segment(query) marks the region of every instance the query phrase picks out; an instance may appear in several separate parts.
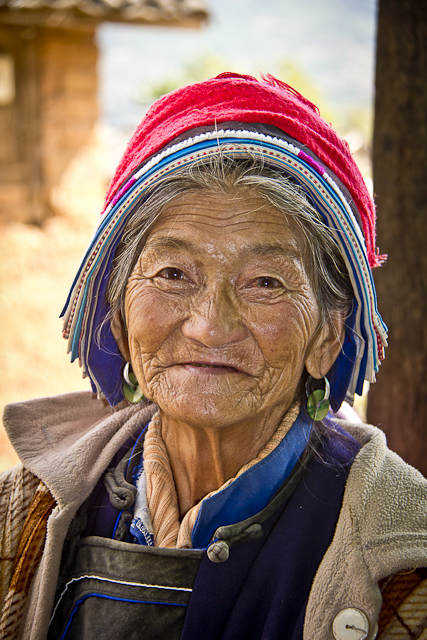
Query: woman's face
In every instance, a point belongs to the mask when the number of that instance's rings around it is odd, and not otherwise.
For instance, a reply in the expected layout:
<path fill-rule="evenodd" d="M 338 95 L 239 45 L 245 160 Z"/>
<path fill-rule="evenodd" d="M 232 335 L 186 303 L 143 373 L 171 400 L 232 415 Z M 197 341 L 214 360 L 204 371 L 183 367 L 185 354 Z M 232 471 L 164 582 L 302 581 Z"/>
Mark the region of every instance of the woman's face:
<path fill-rule="evenodd" d="M 276 412 L 283 414 L 293 402 L 305 366 L 316 350 L 311 340 L 319 321 L 318 306 L 303 262 L 301 243 L 282 213 L 259 200 L 243 194 L 232 196 L 212 192 L 194 191 L 175 198 L 164 210 L 151 232 L 127 284 L 125 303 L 129 350 L 133 369 L 146 396 L 157 404 L 164 413 L 174 419 L 196 426 L 223 427 L 258 417 L 267 418 Z"/>

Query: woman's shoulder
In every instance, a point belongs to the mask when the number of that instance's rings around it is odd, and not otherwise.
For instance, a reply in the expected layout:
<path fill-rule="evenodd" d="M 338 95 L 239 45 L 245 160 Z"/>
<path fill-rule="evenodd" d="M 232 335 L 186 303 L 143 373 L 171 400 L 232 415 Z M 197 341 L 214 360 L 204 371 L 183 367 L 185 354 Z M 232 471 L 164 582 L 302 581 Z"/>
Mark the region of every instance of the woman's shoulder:
<path fill-rule="evenodd" d="M 3 423 L 7 434 L 11 442 L 24 464 L 27 456 L 33 457 L 36 450 L 45 453 L 60 448 L 72 446 L 102 424 L 111 422 L 110 435 L 137 413 L 144 419 L 146 413 L 149 420 L 154 410 L 148 405 L 142 406 L 130 405 L 125 401 L 114 407 L 110 407 L 107 401 L 97 399 L 96 395 L 89 391 L 81 391 L 13 403 L 6 406 L 3 413 Z"/>
<path fill-rule="evenodd" d="M 390 485 L 390 492 L 402 495 L 408 491 L 414 491 L 423 495 L 427 488 L 427 479 L 416 469 L 406 462 L 396 453 L 387 447 L 386 434 L 380 428 L 364 423 L 352 423 L 338 419 L 338 424 L 360 444 L 360 450 L 354 461 L 352 468 L 352 474 L 355 484 L 361 482 L 375 488 L 384 483 Z"/>
<path fill-rule="evenodd" d="M 29 421 L 41 420 L 44 423 L 49 424 L 53 421 L 57 422 L 64 421 L 69 421 L 75 419 L 80 420 L 84 416 L 90 419 L 98 415 L 101 417 L 111 410 L 106 401 L 98 400 L 95 394 L 89 391 L 78 391 L 52 396 L 38 398 L 16 402 L 6 405 L 3 412 L 3 419 L 6 429 L 13 423 L 15 429 L 24 422 L 27 429 Z"/>
<path fill-rule="evenodd" d="M 129 437 L 151 418 L 154 409 L 153 405 L 110 408 L 106 402 L 98 400 L 89 392 L 79 392 L 8 405 L 4 410 L 3 422 L 8 436 L 24 467 L 41 479 L 60 503 L 66 503 L 74 498 L 77 488 L 90 491 L 95 477 L 101 474 L 115 454 Z"/>
<path fill-rule="evenodd" d="M 360 449 L 354 460 L 349 474 L 347 486 L 347 497 L 354 506 L 358 505 L 364 511 L 371 503 L 379 505 L 386 503 L 388 508 L 396 510 L 396 517 L 399 513 L 415 511 L 417 513 L 424 509 L 422 523 L 426 527 L 427 501 L 427 480 L 419 471 L 407 463 L 397 454 L 388 448 L 385 433 L 380 429 L 372 425 L 363 423 L 351 423 L 340 420 L 339 424 L 346 431 L 360 444 Z M 376 508 L 377 518 L 379 514 Z"/>
<path fill-rule="evenodd" d="M 354 460 L 349 473 L 342 507 L 348 510 L 353 526 L 353 533 L 358 539 L 366 561 L 374 568 L 379 578 L 390 574 L 390 564 L 394 564 L 394 572 L 410 567 L 427 565 L 427 481 L 421 473 L 388 448 L 384 432 L 374 426 L 366 424 L 353 424 L 341 422 L 341 426 L 347 431 L 362 445 Z"/>
<path fill-rule="evenodd" d="M 371 621 L 377 620 L 381 607 L 382 600 L 378 582 L 394 574 L 427 566 L 427 480 L 415 469 L 409 465 L 387 447 L 385 434 L 379 429 L 371 425 L 338 420 L 339 425 L 360 443 L 360 448 L 353 461 L 348 475 L 339 518 L 333 540 L 324 557 L 315 578 L 307 607 L 306 628 L 306 637 L 330 637 L 313 631 L 320 628 L 329 629 L 335 616 L 343 609 L 356 608 L 364 612 Z"/>

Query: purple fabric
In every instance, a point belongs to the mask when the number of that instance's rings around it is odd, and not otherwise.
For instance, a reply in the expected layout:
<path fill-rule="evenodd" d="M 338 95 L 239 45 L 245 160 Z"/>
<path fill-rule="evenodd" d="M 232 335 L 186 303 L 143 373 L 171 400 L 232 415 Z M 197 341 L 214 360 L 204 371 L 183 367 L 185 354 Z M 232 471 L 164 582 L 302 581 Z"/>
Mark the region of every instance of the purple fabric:
<path fill-rule="evenodd" d="M 102 280 L 99 290 L 99 298 L 101 302 L 97 305 L 94 317 L 92 323 L 92 331 L 97 331 L 98 327 L 102 326 L 100 334 L 99 341 L 95 340 L 91 341 L 89 354 L 90 358 L 91 368 L 111 406 L 118 404 L 124 397 L 122 386 L 122 370 L 124 361 L 116 342 L 111 332 L 110 323 L 102 325 L 103 321 L 110 307 L 106 301 L 106 295 L 109 277 L 114 259 L 114 250 L 109 255 L 104 268 L 100 272 L 97 277 Z M 96 388 L 93 382 L 91 381 L 93 391 L 96 393 Z M 120 238 L 117 236 L 117 244 Z"/>
<path fill-rule="evenodd" d="M 318 163 L 309 155 L 303 151 L 301 149 L 298 155 L 299 155 L 300 158 L 304 160 L 308 164 L 316 170 L 319 174 L 321 177 L 325 173 L 325 169 Z"/>
<path fill-rule="evenodd" d="M 136 181 L 136 179 L 132 177 L 121 189 L 117 192 L 112 201 L 112 206 L 114 206 L 122 196 Z"/>

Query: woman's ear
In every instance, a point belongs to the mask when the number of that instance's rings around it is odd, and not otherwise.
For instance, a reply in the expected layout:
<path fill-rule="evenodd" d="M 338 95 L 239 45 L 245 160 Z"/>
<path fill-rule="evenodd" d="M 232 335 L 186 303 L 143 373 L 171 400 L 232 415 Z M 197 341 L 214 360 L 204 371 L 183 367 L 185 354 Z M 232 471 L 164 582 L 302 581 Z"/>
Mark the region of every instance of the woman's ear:
<path fill-rule="evenodd" d="M 326 375 L 336 360 L 341 350 L 344 339 L 344 319 L 346 314 L 342 313 L 335 316 L 332 320 L 332 324 L 326 324 L 315 341 L 308 353 L 305 364 L 306 370 L 313 378 L 320 379 Z"/>
<path fill-rule="evenodd" d="M 117 311 L 111 319 L 110 324 L 111 331 L 121 353 L 126 362 L 130 361 L 130 352 L 128 340 L 127 331 L 120 311 Z"/>

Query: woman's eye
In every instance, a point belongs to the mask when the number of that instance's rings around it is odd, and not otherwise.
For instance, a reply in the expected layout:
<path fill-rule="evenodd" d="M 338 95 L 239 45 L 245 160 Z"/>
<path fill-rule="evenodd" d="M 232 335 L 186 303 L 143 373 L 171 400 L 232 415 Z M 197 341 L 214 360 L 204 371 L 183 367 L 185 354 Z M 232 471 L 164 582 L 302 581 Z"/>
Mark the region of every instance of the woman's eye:
<path fill-rule="evenodd" d="M 158 276 L 168 280 L 176 281 L 180 280 L 184 280 L 187 278 L 186 277 L 183 271 L 179 269 L 171 267 L 170 267 L 163 269 L 157 274 Z"/>
<path fill-rule="evenodd" d="M 273 277 L 264 276 L 256 279 L 256 283 L 258 287 L 265 288 L 283 288 L 283 286 L 281 282 L 277 279 Z"/>

